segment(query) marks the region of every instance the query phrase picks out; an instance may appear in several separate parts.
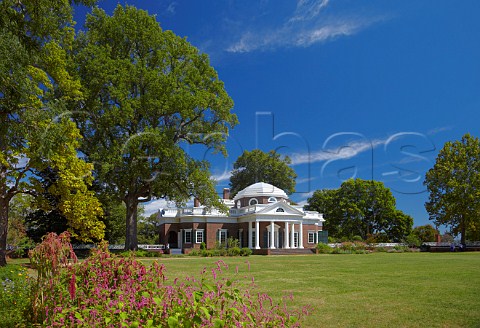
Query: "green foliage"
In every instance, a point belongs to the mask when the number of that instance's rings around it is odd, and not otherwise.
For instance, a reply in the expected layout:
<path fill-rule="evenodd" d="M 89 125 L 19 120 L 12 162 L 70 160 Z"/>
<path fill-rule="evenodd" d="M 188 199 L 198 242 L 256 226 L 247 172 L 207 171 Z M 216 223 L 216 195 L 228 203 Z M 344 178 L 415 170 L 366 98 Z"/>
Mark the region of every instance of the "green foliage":
<path fill-rule="evenodd" d="M 141 249 L 140 249 L 136 251 L 127 251 L 121 252 L 117 255 L 119 256 L 122 257 L 162 257 L 162 253 L 158 252 L 149 251 Z"/>
<path fill-rule="evenodd" d="M 415 234 L 413 233 L 409 235 L 405 238 L 405 243 L 406 243 L 411 247 L 420 247 L 422 243 L 422 240 Z"/>
<path fill-rule="evenodd" d="M 164 266 L 155 261 L 148 268 L 132 256 L 118 259 L 110 254 L 106 243 L 102 243 L 85 261 L 74 265 L 61 267 L 60 271 L 50 270 L 48 287 L 36 299 L 41 305 L 29 323 L 48 326 L 111 327 L 207 327 L 266 326 L 299 327 L 300 319 L 307 310 L 295 311 L 288 310 L 284 302 L 275 303 L 268 295 L 254 292 L 251 285 L 225 276 L 228 266 L 222 261 L 217 261 L 215 266 L 210 270 L 204 268 L 198 281 L 192 277 L 178 278 L 173 281 L 167 280 Z M 39 253 L 47 264 L 54 263 L 67 247 L 60 238 L 53 235 L 39 247 Z M 47 261 L 50 253 L 51 260 Z"/>
<path fill-rule="evenodd" d="M 92 180 L 91 171 L 92 167 L 77 157 L 78 140 L 80 136 L 73 123 L 65 115 L 64 105 L 68 101 L 79 101 L 82 97 L 79 81 L 68 72 L 69 60 L 67 53 L 71 48 L 74 34 L 71 2 L 54 0 L 24 1 L 5 0 L 0 2 L 0 105 L 0 171 L 0 266 L 6 264 L 5 255 L 8 224 L 8 210 L 10 201 L 16 194 L 23 193 L 38 195 L 43 192 L 38 173 L 49 167 L 58 172 L 60 180 L 49 192 L 60 197 L 60 209 L 67 219 L 73 234 L 84 240 L 103 237 L 103 226 L 95 218 L 101 211 L 93 195 L 87 190 Z M 39 198 L 37 206 L 49 205 Z M 78 3 L 90 4 L 94 1 L 74 1 Z"/>
<path fill-rule="evenodd" d="M 291 194 L 295 192 L 295 180 L 297 176 L 294 170 L 290 167 L 291 161 L 288 156 L 283 157 L 274 150 L 266 153 L 258 149 L 250 151 L 244 151 L 242 155 L 237 159 L 233 165 L 233 170 L 230 179 L 231 193 L 234 195 L 250 185 L 259 182 L 263 182 L 271 184 L 279 188 L 284 190 L 287 194 Z"/>
<path fill-rule="evenodd" d="M 26 318 L 25 314 L 29 306 L 30 301 L 29 294 L 29 281 L 27 269 L 18 265 L 8 265 L 4 267 L 0 267 L 0 322 L 2 327 L 15 327 L 26 326 Z"/>
<path fill-rule="evenodd" d="M 357 235 L 353 236 L 351 240 L 353 241 L 357 241 L 359 242 L 363 241 L 363 238 L 361 236 Z"/>
<path fill-rule="evenodd" d="M 49 304 L 45 302 L 45 292 L 54 290 L 60 283 L 60 275 L 62 268 L 66 267 L 77 262 L 77 258 L 70 243 L 70 235 L 67 231 L 59 235 L 52 233 L 47 234 L 44 238 L 41 244 L 37 245 L 34 249 L 29 252 L 30 261 L 32 266 L 37 272 L 37 277 L 31 286 L 31 312 L 29 310 L 30 320 L 35 323 L 44 321 L 48 312 L 48 308 Z"/>
<path fill-rule="evenodd" d="M 27 228 L 25 224 L 25 217 L 31 212 L 31 208 L 30 204 L 31 200 L 31 196 L 22 194 L 18 194 L 10 201 L 9 214 L 8 229 L 7 244 L 13 246 L 15 249 L 14 253 L 9 255 L 12 257 L 23 257 L 28 249 L 33 248 L 34 244 L 32 239 L 27 236 Z"/>
<path fill-rule="evenodd" d="M 322 243 L 318 243 L 317 246 L 318 253 L 323 254 L 331 254 L 333 252 L 333 248 L 326 244 Z"/>
<path fill-rule="evenodd" d="M 188 254 L 191 256 L 214 257 L 219 256 L 249 256 L 252 254 L 252 250 L 246 247 L 242 248 L 237 247 L 239 246 L 235 246 L 230 248 L 225 249 L 224 247 L 217 247 L 213 249 L 202 249 L 198 250 L 194 249 Z"/>
<path fill-rule="evenodd" d="M 233 102 L 226 92 L 216 72 L 210 65 L 208 58 L 184 39 L 177 36 L 172 31 L 163 31 L 154 16 L 130 6 L 118 6 L 111 17 L 98 7 L 87 17 L 85 33 L 78 38 L 75 53 L 76 70 L 81 82 L 85 100 L 80 110 L 73 104 L 71 109 L 76 111 L 75 120 L 84 138 L 82 150 L 90 162 L 95 163 L 95 171 L 103 190 L 126 204 L 126 248 L 134 250 L 137 246 L 137 209 L 139 203 L 155 197 L 161 198 L 165 197 L 183 204 L 194 194 L 206 207 L 214 206 L 224 209 L 216 193 L 209 171 L 207 162 L 193 159 L 185 151 L 185 145 L 202 145 L 214 151 L 225 153 L 224 142 L 227 138 L 229 129 L 237 123 L 236 115 L 231 113 Z"/>
<path fill-rule="evenodd" d="M 105 192 L 99 188 L 97 184 L 93 185 L 97 193 L 99 201 L 101 202 L 104 214 L 100 219 L 105 225 L 105 239 L 111 244 L 120 244 L 125 243 L 126 221 L 125 222 L 126 213 L 126 209 L 125 204 L 120 201 L 111 195 Z"/>
<path fill-rule="evenodd" d="M 421 242 L 435 242 L 436 240 L 436 236 L 440 233 L 430 224 L 426 225 L 420 226 L 415 227 L 412 231 L 412 234 L 416 236 L 420 241 Z"/>
<path fill-rule="evenodd" d="M 429 200 L 425 203 L 425 207 L 430 216 L 430 220 L 434 221 L 436 225 L 444 225 L 451 226 L 453 234 L 461 234 L 461 243 L 465 243 L 468 234 L 476 236 L 480 233 L 480 186 L 480 142 L 478 138 L 474 137 L 467 133 L 462 137 L 461 141 L 447 142 L 438 154 L 434 167 L 428 171 L 424 182 L 429 193 Z"/>
<path fill-rule="evenodd" d="M 342 242 L 341 244 L 333 249 L 333 254 L 366 254 L 370 252 L 368 251 L 367 250 L 366 243 L 362 242 Z"/>
<path fill-rule="evenodd" d="M 324 224 L 324 229 L 328 230 L 330 236 L 338 239 L 353 240 L 353 236 L 362 240 L 366 240 L 370 235 L 379 235 L 384 234 L 388 241 L 399 241 L 409 234 L 412 228 L 413 222 L 413 218 L 396 209 L 396 202 L 390 190 L 384 186 L 383 182 L 373 181 L 368 181 L 360 179 L 351 179 L 342 183 L 339 189 L 333 190 L 328 189 L 315 191 L 311 198 L 308 201 L 309 204 L 308 209 L 317 211 L 324 214 L 326 221 Z"/>
<path fill-rule="evenodd" d="M 157 214 L 155 213 L 146 218 L 142 216 L 138 223 L 138 242 L 141 244 L 157 244 L 159 241 L 159 233 L 157 225 L 158 221 Z"/>

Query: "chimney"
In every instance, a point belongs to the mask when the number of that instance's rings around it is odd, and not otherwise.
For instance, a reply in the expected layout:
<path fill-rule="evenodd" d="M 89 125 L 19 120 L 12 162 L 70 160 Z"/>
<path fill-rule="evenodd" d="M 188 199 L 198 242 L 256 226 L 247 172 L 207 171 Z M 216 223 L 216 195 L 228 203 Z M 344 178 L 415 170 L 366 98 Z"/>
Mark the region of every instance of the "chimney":
<path fill-rule="evenodd" d="M 199 199 L 195 197 L 194 200 L 194 207 L 200 207 L 200 203 Z"/>
<path fill-rule="evenodd" d="M 223 191 L 223 199 L 226 200 L 230 199 L 230 189 L 228 188 L 224 188 Z"/>

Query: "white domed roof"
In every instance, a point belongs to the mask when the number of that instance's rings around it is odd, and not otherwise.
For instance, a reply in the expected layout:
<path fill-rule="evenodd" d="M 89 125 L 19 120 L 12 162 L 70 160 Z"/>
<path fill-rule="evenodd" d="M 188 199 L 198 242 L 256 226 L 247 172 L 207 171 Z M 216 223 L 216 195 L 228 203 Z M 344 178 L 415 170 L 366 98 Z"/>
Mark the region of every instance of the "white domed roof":
<path fill-rule="evenodd" d="M 283 198 L 288 199 L 287 194 L 283 190 L 272 185 L 267 183 L 261 182 L 253 184 L 242 190 L 238 192 L 234 199 L 235 201 L 242 198 L 249 197 L 267 196 L 272 197 L 279 197 Z"/>

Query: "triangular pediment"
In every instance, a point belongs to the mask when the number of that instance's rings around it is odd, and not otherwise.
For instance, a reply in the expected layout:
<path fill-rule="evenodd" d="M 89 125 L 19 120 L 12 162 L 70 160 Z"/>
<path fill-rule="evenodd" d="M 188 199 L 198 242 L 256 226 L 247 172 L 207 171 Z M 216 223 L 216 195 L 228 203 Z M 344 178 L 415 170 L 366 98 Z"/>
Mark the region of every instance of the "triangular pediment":
<path fill-rule="evenodd" d="M 300 210 L 290 205 L 285 202 L 276 202 L 266 207 L 261 209 L 260 211 L 256 212 L 256 214 L 275 215 L 287 215 L 292 216 L 290 215 L 300 216 L 304 217 L 304 213 Z"/>

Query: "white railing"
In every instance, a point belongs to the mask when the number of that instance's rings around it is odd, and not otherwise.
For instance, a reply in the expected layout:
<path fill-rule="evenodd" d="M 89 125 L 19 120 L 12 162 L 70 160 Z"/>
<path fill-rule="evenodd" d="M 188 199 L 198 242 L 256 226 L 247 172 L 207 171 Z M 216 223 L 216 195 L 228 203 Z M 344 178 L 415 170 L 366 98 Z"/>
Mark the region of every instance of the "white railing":
<path fill-rule="evenodd" d="M 139 249 L 150 250 L 163 250 L 165 249 L 165 245 L 161 244 L 156 245 L 146 244 L 141 244 L 137 246 Z"/>

